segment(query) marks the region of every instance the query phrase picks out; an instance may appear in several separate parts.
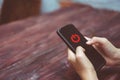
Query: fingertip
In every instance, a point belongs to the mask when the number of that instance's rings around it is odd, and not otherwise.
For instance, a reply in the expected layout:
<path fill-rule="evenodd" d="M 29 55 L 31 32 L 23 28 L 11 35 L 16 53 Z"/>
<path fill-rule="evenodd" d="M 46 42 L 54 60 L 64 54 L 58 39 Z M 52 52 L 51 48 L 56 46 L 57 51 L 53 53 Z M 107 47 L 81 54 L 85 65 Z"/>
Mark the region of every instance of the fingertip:
<path fill-rule="evenodd" d="M 70 50 L 68 47 L 68 52 L 69 54 Z"/>
<path fill-rule="evenodd" d="M 72 51 L 69 47 L 68 50 L 69 52 L 73 52 Z"/>
<path fill-rule="evenodd" d="M 71 55 L 69 56 L 73 55 L 73 57 L 75 53 L 73 53 L 69 48 L 68 51 L 68 56 Z"/>
<path fill-rule="evenodd" d="M 87 39 L 88 41 L 91 40 L 91 38 L 84 36 L 86 40 Z"/>
<path fill-rule="evenodd" d="M 68 61 L 72 62 L 73 64 L 75 61 L 75 55 L 69 48 L 68 51 Z"/>
<path fill-rule="evenodd" d="M 76 48 L 76 52 L 82 51 L 86 51 L 85 50 L 83 47 L 79 46 Z"/>
<path fill-rule="evenodd" d="M 91 45 L 91 41 L 87 41 L 86 44 Z"/>
<path fill-rule="evenodd" d="M 68 55 L 71 54 L 72 54 L 72 52 L 69 48 L 68 50 Z"/>
<path fill-rule="evenodd" d="M 91 45 L 92 45 L 98 42 L 99 41 L 98 37 L 93 37 L 92 39 L 86 42 L 86 44 Z"/>
<path fill-rule="evenodd" d="M 76 50 L 76 55 L 82 55 L 80 56 L 84 55 L 84 53 L 85 49 L 83 47 L 79 46 L 78 46 Z"/>

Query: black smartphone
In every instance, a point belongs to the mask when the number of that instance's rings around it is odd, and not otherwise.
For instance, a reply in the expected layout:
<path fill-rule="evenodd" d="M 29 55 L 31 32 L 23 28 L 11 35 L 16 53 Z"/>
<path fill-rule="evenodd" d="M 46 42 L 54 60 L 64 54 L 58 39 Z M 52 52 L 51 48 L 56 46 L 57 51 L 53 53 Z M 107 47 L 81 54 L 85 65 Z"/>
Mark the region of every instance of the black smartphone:
<path fill-rule="evenodd" d="M 76 48 L 79 46 L 81 46 L 85 49 L 85 53 L 86 55 L 93 65 L 96 71 L 99 71 L 106 63 L 105 59 L 95 50 L 93 46 L 89 45 L 86 44 L 87 41 L 81 33 L 77 30 L 73 24 L 68 24 L 70 25 L 67 25 L 57 30 L 57 33 L 66 44 L 74 53 L 76 52 Z"/>

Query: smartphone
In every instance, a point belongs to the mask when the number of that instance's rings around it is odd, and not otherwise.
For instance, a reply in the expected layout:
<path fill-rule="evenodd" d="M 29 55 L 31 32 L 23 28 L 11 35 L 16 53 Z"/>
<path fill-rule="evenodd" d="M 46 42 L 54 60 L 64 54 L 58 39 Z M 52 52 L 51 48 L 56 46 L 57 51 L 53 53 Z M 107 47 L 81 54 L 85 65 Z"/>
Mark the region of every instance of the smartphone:
<path fill-rule="evenodd" d="M 86 55 L 93 65 L 96 71 L 99 71 L 106 63 L 105 59 L 100 55 L 101 54 L 97 52 L 95 48 L 94 50 L 94 47 L 90 45 L 87 45 L 86 43 L 87 41 L 81 33 L 77 30 L 73 24 L 68 24 L 70 25 L 67 25 L 57 30 L 57 33 L 60 37 L 66 44 L 74 53 L 76 53 L 76 49 L 78 46 L 82 46 L 85 50 L 85 53 Z"/>

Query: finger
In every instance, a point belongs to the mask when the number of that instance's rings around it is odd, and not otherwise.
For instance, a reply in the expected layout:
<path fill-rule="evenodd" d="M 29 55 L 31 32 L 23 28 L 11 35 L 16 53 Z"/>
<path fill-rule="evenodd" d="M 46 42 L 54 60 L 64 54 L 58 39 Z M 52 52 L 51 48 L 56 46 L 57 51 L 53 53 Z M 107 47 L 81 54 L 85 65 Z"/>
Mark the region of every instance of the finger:
<path fill-rule="evenodd" d="M 98 47 L 98 50 L 101 48 L 106 51 L 110 51 L 113 52 L 117 49 L 115 48 L 117 47 L 113 46 L 114 45 L 105 38 L 95 37 L 94 36 L 91 40 L 86 42 L 86 44 L 91 45 L 96 45 L 94 46 L 97 50 Z"/>
<path fill-rule="evenodd" d="M 91 38 L 84 36 L 86 40 L 87 39 L 88 41 L 91 40 Z"/>
<path fill-rule="evenodd" d="M 76 60 L 75 56 L 75 52 L 74 54 L 69 48 L 68 51 L 68 59 L 71 63 L 75 63 Z"/>
<path fill-rule="evenodd" d="M 76 50 L 76 56 L 81 59 L 82 58 L 85 56 L 84 51 L 86 50 L 80 46 L 78 46 Z"/>
<path fill-rule="evenodd" d="M 104 47 L 102 46 L 107 44 L 108 45 L 107 39 L 105 38 L 97 37 L 93 37 L 91 40 L 86 42 L 86 44 L 90 45 L 94 45 L 93 46 L 104 58 L 104 56 L 103 52 L 104 54 L 103 49 Z M 107 49 L 106 48 L 106 50 L 107 50 Z"/>
<path fill-rule="evenodd" d="M 97 45 L 100 44 L 107 44 L 108 40 L 106 38 L 94 37 L 92 39 L 86 42 L 86 44 L 90 45 L 97 44 Z"/>
<path fill-rule="evenodd" d="M 97 78 L 95 70 L 93 66 L 87 57 L 84 52 L 85 52 L 85 49 L 80 46 L 78 48 L 77 46 L 76 52 L 76 56 L 77 66 L 76 70 L 79 75 L 80 75 L 83 80 L 92 80 L 96 78 L 96 80 L 97 80 Z M 94 75 L 95 75 L 95 77 L 91 77 Z M 86 78 L 87 75 L 89 78 Z"/>
<path fill-rule="evenodd" d="M 84 52 L 85 52 L 85 49 L 80 46 L 78 48 L 77 46 L 76 53 L 76 59 L 80 66 L 84 69 L 88 69 L 93 68 L 93 66 L 87 57 Z"/>

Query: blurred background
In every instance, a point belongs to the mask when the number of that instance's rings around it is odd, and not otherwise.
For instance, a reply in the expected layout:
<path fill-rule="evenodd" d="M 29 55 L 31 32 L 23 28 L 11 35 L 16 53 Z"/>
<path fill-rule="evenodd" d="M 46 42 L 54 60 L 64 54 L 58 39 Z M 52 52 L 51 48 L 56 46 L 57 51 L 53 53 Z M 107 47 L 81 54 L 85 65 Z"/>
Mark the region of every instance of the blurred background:
<path fill-rule="evenodd" d="M 104 9 L 102 8 L 107 9 L 120 11 L 120 6 L 119 8 L 120 2 L 120 0 L 49 0 L 51 1 L 46 0 L 42 0 L 41 11 L 42 13 L 51 12 L 60 8 L 60 2 L 69 2 L 67 1 L 75 3 L 81 3 L 90 5 L 96 8 L 101 8 Z M 3 0 L 0 0 L 0 5 L 2 5 Z"/>
<path fill-rule="evenodd" d="M 120 6 L 119 8 L 120 2 L 120 0 L 49 0 L 51 1 L 45 0 L 0 0 L 0 9 L 1 7 L 0 12 L 1 12 L 0 19 L 0 24 L 4 24 L 14 21 L 23 19 L 34 16 L 38 16 L 43 14 L 52 12 L 57 10 L 61 8 L 69 7 L 73 5 L 76 6 L 81 4 L 85 4 L 93 7 L 94 8 L 105 9 L 109 10 L 120 11 Z"/>
<path fill-rule="evenodd" d="M 50 12 L 55 10 L 59 8 L 60 8 L 60 4 L 58 3 L 63 2 L 69 2 L 67 1 L 71 2 L 70 1 L 74 3 L 81 3 L 90 5 L 96 8 L 107 9 L 120 11 L 120 6 L 119 8 L 120 2 L 120 0 L 49 0 L 51 1 L 46 0 L 42 0 L 42 12 Z"/>

